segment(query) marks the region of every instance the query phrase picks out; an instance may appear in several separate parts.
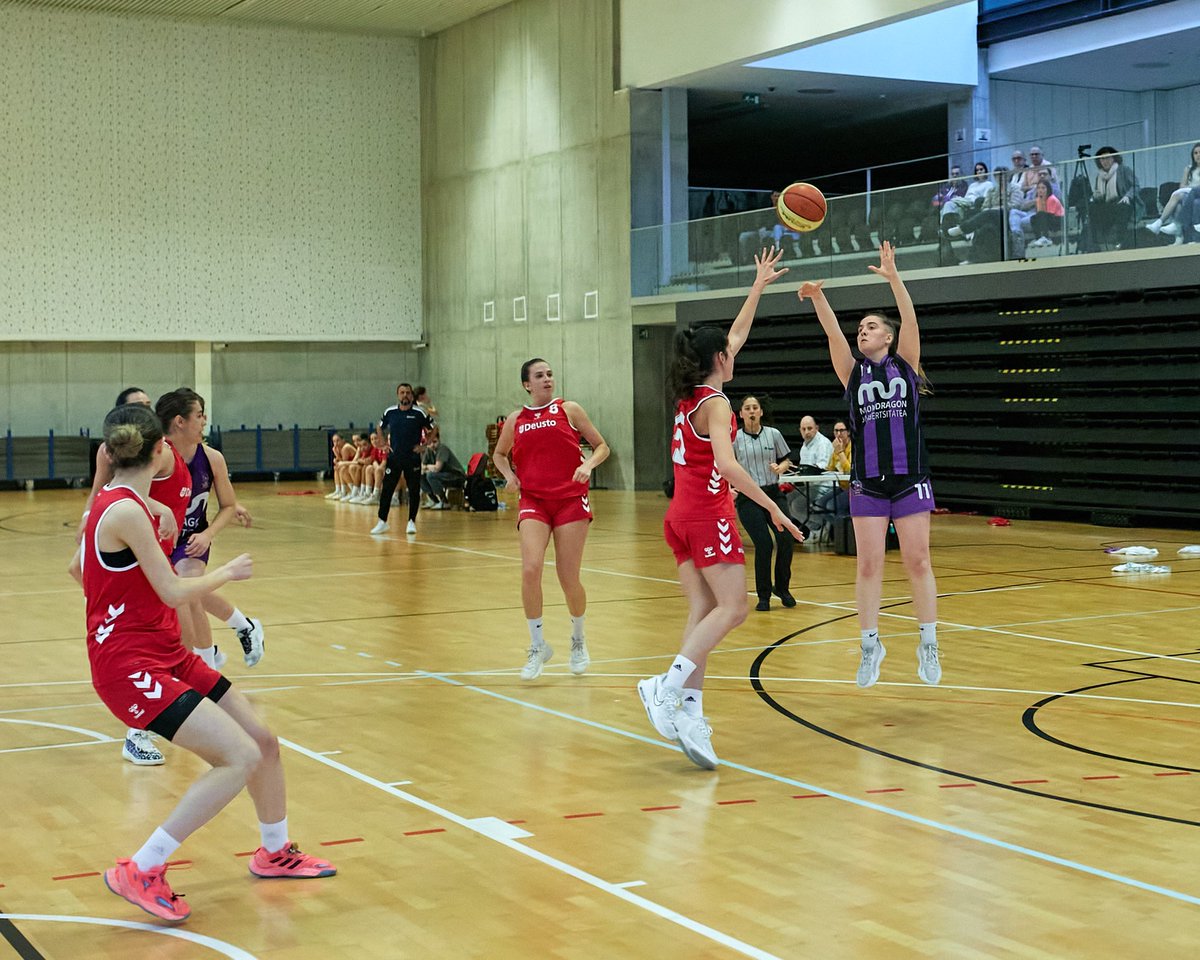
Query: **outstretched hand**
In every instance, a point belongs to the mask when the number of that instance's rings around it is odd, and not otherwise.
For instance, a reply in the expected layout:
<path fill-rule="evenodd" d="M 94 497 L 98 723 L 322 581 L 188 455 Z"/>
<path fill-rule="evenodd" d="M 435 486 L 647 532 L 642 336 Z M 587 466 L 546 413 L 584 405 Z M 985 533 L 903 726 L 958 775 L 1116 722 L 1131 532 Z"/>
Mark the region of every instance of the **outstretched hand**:
<path fill-rule="evenodd" d="M 868 265 L 869 270 L 890 282 L 899 278 L 899 273 L 895 264 L 895 251 L 890 241 L 884 241 L 880 247 L 880 265 L 877 267 L 873 265 Z"/>
<path fill-rule="evenodd" d="M 755 255 L 756 277 L 754 282 L 755 286 L 764 287 L 773 282 L 788 272 L 788 268 L 776 269 L 776 265 L 782 257 L 784 251 L 773 246 L 769 248 L 763 248 L 760 254 Z"/>
<path fill-rule="evenodd" d="M 816 294 L 821 291 L 824 280 L 818 281 L 804 281 L 801 285 L 797 292 L 798 297 L 801 302 L 812 297 Z"/>

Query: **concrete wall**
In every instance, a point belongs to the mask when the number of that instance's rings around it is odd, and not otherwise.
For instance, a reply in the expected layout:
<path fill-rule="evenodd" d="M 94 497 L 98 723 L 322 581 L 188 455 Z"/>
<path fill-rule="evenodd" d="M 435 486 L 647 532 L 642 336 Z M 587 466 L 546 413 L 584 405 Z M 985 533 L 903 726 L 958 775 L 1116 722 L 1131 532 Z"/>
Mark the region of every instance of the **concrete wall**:
<path fill-rule="evenodd" d="M 525 400 L 518 378 L 521 364 L 533 356 L 545 357 L 554 368 L 560 391 L 583 405 L 614 451 L 600 478 L 606 486 L 632 486 L 632 338 L 629 295 L 630 137 L 628 95 L 613 90 L 613 5 L 605 0 L 519 0 L 424 41 L 421 53 L 422 174 L 424 186 L 425 322 L 429 348 L 422 358 L 422 373 L 436 400 L 446 436 L 460 458 L 484 448 L 484 427 Z M 560 296 L 561 321 L 547 321 L 547 296 Z M 596 290 L 598 318 L 584 318 L 585 294 Z M 527 320 L 515 323 L 513 300 L 525 296 Z M 485 302 L 494 303 L 494 322 L 484 323 Z"/>

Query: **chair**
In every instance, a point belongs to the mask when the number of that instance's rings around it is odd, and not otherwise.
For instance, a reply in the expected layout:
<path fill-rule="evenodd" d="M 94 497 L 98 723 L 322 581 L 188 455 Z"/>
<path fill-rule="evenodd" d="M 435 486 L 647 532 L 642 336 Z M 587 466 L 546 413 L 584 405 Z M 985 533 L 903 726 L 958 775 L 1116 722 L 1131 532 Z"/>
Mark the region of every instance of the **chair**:
<path fill-rule="evenodd" d="M 1144 214 L 1145 218 L 1152 220 L 1157 216 L 1161 208 L 1158 201 L 1158 197 L 1159 191 L 1151 187 L 1141 187 L 1139 192 L 1144 208 Z"/>

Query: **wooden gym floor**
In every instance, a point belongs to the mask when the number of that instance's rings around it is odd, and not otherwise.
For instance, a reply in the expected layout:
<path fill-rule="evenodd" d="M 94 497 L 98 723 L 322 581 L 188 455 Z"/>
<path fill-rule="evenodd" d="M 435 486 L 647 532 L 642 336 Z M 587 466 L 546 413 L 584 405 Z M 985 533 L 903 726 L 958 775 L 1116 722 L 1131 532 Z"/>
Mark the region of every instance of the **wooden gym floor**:
<path fill-rule="evenodd" d="M 547 635 L 556 657 L 538 682 L 518 679 L 526 644 L 513 513 L 422 512 L 417 537 L 370 538 L 374 509 L 324 501 L 327 484 L 240 485 L 257 523 L 219 537 L 215 557 L 252 552 L 256 577 L 224 592 L 267 627 L 266 657 L 254 671 L 243 668 L 232 633 L 213 627 L 231 659 L 227 671 L 260 708 L 284 743 L 293 838 L 338 863 L 336 879 L 279 884 L 250 877 L 243 854 L 259 844 L 252 807 L 244 795 L 183 845 L 169 877 L 194 910 L 191 921 L 170 932 L 106 891 L 97 873 L 138 847 L 201 768 L 200 761 L 166 744 L 166 766 L 138 769 L 120 759 L 121 727 L 98 702 L 88 682 L 81 596 L 65 572 L 83 496 L 79 490 L 0 493 L 0 644 L 0 801 L 8 812 L 0 880 L 0 958 L 240 958 L 555 957 L 1017 958 L 1185 956 L 1194 948 L 1200 906 L 1197 735 L 1200 700 L 1200 562 L 1175 555 L 1200 533 L 1025 522 L 994 529 L 981 517 L 934 518 L 944 680 L 932 689 L 915 677 L 915 628 L 899 558 L 889 553 L 882 632 L 889 649 L 878 687 L 858 691 L 853 559 L 802 547 L 793 562 L 796 609 L 751 614 L 710 660 L 706 705 L 722 767 L 704 773 L 652 732 L 633 687 L 638 678 L 666 668 L 686 613 L 661 534 L 662 496 L 600 491 L 585 560 L 591 669 L 581 678 L 566 673 L 568 619 L 551 569 L 545 574 Z M 1170 575 L 1119 578 L 1106 543 L 1156 545 Z"/>

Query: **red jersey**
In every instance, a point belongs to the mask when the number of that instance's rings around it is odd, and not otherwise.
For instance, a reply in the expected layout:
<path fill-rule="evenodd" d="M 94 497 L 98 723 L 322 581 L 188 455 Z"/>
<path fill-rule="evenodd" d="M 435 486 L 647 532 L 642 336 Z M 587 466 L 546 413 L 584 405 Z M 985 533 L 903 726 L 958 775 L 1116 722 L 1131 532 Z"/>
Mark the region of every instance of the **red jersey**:
<path fill-rule="evenodd" d="M 388 452 L 386 448 L 374 447 L 372 445 L 369 456 L 370 460 L 375 463 L 382 463 L 386 462 L 388 456 Z"/>
<path fill-rule="evenodd" d="M 691 396 L 679 402 L 674 420 L 671 450 L 675 488 L 666 518 L 676 520 L 698 520 L 736 516 L 730 486 L 717 469 L 713 453 L 711 439 L 698 433 L 692 419 L 702 404 L 716 397 L 727 399 L 723 393 L 707 385 L 695 386 Z M 737 434 L 737 421 L 731 410 L 730 427 L 731 441 Z"/>
<path fill-rule="evenodd" d="M 563 409 L 561 398 L 556 398 L 541 407 L 524 406 L 516 415 L 511 457 L 522 490 L 542 499 L 562 499 L 588 494 L 588 484 L 576 482 L 571 478 L 584 459 L 581 447 L 581 434 L 570 423 Z"/>
<path fill-rule="evenodd" d="M 168 476 L 160 479 L 156 477 L 152 479 L 150 491 L 151 498 L 172 510 L 178 531 L 183 531 L 186 517 L 190 505 L 192 491 L 191 487 L 192 481 L 190 469 L 180 454 L 168 440 L 165 444 L 171 449 L 174 459 L 174 471 Z M 160 542 L 169 558 L 175 545 L 172 539 Z"/>
<path fill-rule="evenodd" d="M 103 487 L 95 499 L 87 520 L 81 547 L 82 579 L 86 602 L 87 644 L 94 679 L 102 678 L 115 669 L 126 668 L 132 655 L 149 664 L 175 661 L 183 651 L 179 622 L 175 610 L 165 604 L 148 581 L 131 549 L 103 554 L 97 547 L 97 532 L 107 513 L 116 504 L 127 499 L 139 505 L 156 528 L 157 522 L 139 495 L 128 486 Z"/>

